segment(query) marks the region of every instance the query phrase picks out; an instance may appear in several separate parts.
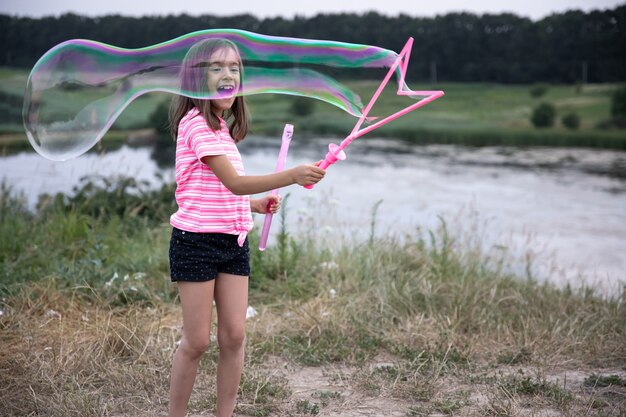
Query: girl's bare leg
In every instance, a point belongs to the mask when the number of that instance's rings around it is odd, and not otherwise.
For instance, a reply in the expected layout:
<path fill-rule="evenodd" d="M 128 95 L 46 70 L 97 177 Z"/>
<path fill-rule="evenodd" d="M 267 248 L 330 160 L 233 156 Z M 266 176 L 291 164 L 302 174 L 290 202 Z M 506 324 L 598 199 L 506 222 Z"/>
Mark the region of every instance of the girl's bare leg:
<path fill-rule="evenodd" d="M 218 318 L 218 330 L 219 358 L 217 372 L 217 402 L 216 417 L 231 417 L 235 407 L 244 359 L 245 333 L 245 324 L 248 301 L 248 277 L 220 273 L 215 284 L 215 296 Z"/>
<path fill-rule="evenodd" d="M 200 359 L 202 355 L 209 346 L 211 325 L 212 304 L 215 285 L 215 280 L 205 282 L 178 282 L 178 286 L 182 308 L 183 320 L 183 334 L 181 342 L 175 353 L 171 372 L 169 410 L 169 417 L 184 417 L 195 380 Z"/>

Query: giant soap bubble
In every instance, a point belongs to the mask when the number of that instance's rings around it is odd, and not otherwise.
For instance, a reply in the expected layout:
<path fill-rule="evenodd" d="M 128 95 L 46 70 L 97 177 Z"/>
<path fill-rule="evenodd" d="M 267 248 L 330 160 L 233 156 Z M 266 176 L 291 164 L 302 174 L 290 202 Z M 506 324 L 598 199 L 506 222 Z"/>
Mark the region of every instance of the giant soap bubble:
<path fill-rule="evenodd" d="M 357 117 L 362 116 L 363 106 L 359 95 L 337 80 L 337 74 L 343 70 L 366 71 L 392 67 L 398 56 L 397 52 L 373 46 L 337 42 L 266 36 L 239 30 L 206 30 L 189 34 L 170 41 L 139 49 L 126 49 L 88 40 L 71 40 L 57 45 L 40 58 L 30 73 L 24 100 L 23 115 L 25 129 L 30 142 L 37 152 L 48 159 L 65 160 L 81 155 L 95 145 L 104 135 L 124 109 L 136 98 L 148 92 L 159 91 L 204 99 L 217 98 L 216 93 L 181 87 L 180 75 L 182 62 L 190 48 L 205 39 L 222 37 L 237 44 L 243 62 L 244 74 L 239 95 L 274 93 L 304 96 L 325 101 Z M 410 92 L 406 86 L 399 68 L 396 72 L 400 90 Z M 199 66 L 200 71 L 207 70 Z"/>

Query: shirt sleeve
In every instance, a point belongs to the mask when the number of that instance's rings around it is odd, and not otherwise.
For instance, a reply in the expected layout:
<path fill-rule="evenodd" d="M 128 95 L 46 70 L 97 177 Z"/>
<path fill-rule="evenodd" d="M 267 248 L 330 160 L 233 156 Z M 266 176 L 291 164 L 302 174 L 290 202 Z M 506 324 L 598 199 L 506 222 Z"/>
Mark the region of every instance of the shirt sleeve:
<path fill-rule="evenodd" d="M 226 155 L 227 153 L 225 148 L 218 134 L 214 130 L 210 129 L 202 117 L 198 116 L 191 119 L 184 140 L 185 138 L 185 144 L 196 156 L 200 160 L 206 156 Z"/>

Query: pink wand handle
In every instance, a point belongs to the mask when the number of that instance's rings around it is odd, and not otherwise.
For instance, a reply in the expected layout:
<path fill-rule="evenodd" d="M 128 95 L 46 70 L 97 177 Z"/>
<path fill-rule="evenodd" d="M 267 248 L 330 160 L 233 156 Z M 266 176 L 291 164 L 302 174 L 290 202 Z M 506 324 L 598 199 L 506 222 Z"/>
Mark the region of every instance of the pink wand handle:
<path fill-rule="evenodd" d="M 266 248 L 267 241 L 269 233 L 271 226 L 273 215 L 272 213 L 266 213 L 265 216 L 259 244 L 259 250 L 263 252 Z M 272 195 L 276 195 L 277 194 L 272 191 Z"/>
<path fill-rule="evenodd" d="M 346 160 L 346 155 L 340 146 L 332 143 L 329 146 L 329 151 L 319 165 L 319 167 L 323 169 L 327 169 L 331 165 L 335 163 L 339 160 Z M 307 189 L 312 189 L 314 185 L 307 185 L 303 187 Z"/>
<path fill-rule="evenodd" d="M 285 169 L 286 159 L 294 128 L 292 124 L 286 124 L 283 133 L 279 154 L 275 171 L 280 172 Z M 259 243 L 259 250 L 263 251 L 265 250 L 273 216 L 273 214 L 269 212 L 269 204 L 267 205 L 265 217 Z M 279 189 L 275 189 L 270 192 L 270 195 L 278 195 Z"/>

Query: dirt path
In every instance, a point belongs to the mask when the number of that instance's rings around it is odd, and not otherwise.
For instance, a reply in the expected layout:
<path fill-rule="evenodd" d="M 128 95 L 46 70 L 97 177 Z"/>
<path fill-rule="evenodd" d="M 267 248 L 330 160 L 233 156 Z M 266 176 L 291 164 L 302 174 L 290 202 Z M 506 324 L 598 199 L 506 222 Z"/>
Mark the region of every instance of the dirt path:
<path fill-rule="evenodd" d="M 355 417 L 359 416 L 384 417 L 418 416 L 429 417 L 452 416 L 516 416 L 520 417 L 595 416 L 626 416 L 626 386 L 589 386 L 590 375 L 613 376 L 626 380 L 626 368 L 573 370 L 567 369 L 540 370 L 535 368 L 524 368 L 503 366 L 470 374 L 463 372 L 443 376 L 435 382 L 435 389 L 430 398 L 418 398 L 407 396 L 400 380 L 385 386 L 375 386 L 376 381 L 368 381 L 367 375 L 378 370 L 391 369 L 395 365 L 391 362 L 375 361 L 361 368 L 353 368 L 339 365 L 318 367 L 294 366 L 275 358 L 272 368 L 272 374 L 286 378 L 291 395 L 285 402 L 283 410 L 270 416 L 312 416 Z M 508 376 L 522 382 L 517 393 L 514 384 L 494 383 L 497 378 L 507 380 Z M 205 417 L 213 414 L 195 414 L 189 417 Z M 237 417 L 256 417 L 252 415 L 237 414 Z M 542 385 L 532 384 L 534 380 L 541 381 Z"/>

